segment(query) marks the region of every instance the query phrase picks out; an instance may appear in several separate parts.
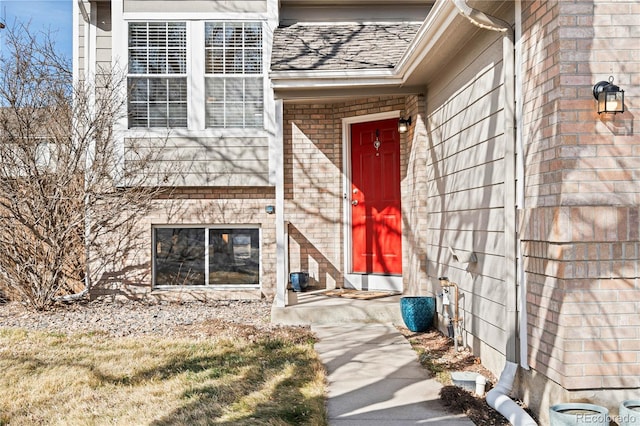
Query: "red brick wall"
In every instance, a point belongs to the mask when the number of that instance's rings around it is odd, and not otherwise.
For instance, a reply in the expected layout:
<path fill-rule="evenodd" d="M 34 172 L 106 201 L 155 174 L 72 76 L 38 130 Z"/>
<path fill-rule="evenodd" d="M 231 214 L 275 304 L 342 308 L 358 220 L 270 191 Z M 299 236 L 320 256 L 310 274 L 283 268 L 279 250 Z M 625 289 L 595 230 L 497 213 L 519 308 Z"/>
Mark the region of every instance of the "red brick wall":
<path fill-rule="evenodd" d="M 640 176 L 640 140 L 633 125 L 638 109 L 637 95 L 640 91 L 640 3 L 625 0 L 589 1 L 544 0 L 523 2 L 523 137 L 525 146 L 526 202 L 521 227 L 528 286 L 529 348 L 530 366 L 568 390 L 640 387 L 640 326 L 640 286 L 638 281 Z M 616 84 L 625 90 L 627 112 L 613 116 L 597 115 L 592 90 L 596 82 L 607 79 L 613 75 Z"/>
<path fill-rule="evenodd" d="M 275 216 L 265 212 L 265 205 L 275 205 L 275 189 L 271 187 L 230 187 L 220 188 L 194 187 L 192 188 L 178 188 L 159 198 L 155 203 L 155 209 L 137 223 L 137 229 L 130 233 L 133 238 L 122 245 L 123 249 L 117 259 L 95 259 L 93 270 L 96 274 L 91 294 L 93 298 L 102 297 L 140 299 L 152 297 L 171 299 L 203 299 L 256 298 L 263 295 L 269 298 L 274 297 L 276 284 L 276 269 Z M 152 230 L 152 226 L 165 224 L 186 225 L 227 225 L 231 224 L 252 225 L 259 225 L 261 230 L 261 286 L 260 290 L 240 291 L 224 290 L 214 291 L 209 289 L 203 292 L 177 290 L 152 296 Z M 129 239 L 126 235 L 104 237 L 122 243 Z"/>

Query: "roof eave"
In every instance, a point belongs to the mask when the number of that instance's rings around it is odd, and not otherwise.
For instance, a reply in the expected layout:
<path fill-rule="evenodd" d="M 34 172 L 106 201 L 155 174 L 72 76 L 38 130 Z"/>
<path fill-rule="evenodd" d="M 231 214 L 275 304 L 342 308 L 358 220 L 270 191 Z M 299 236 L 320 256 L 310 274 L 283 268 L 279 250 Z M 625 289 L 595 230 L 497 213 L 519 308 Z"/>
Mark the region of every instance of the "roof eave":
<path fill-rule="evenodd" d="M 396 85 L 401 82 L 392 68 L 383 70 L 377 69 L 337 70 L 326 70 L 274 71 L 269 74 L 272 82 L 272 86 L 275 90 L 282 89 L 287 89 L 306 88 L 310 87 L 317 88 L 333 88 L 361 86 Z"/>
<path fill-rule="evenodd" d="M 421 26 L 410 44 L 394 69 L 396 76 L 406 82 L 416 69 L 433 54 L 435 50 L 446 50 L 452 47 L 452 43 L 447 41 L 447 32 L 451 30 L 452 25 L 455 20 L 460 18 L 459 12 L 452 1 L 444 0 L 440 0 L 435 3 L 431 11 Z M 461 26 L 460 31 L 469 28 L 466 26 Z"/>
<path fill-rule="evenodd" d="M 401 87 L 405 86 L 416 70 L 437 50 L 441 55 L 448 50 L 455 48 L 454 43 L 447 41 L 447 34 L 451 29 L 453 22 L 461 16 L 452 1 L 441 0 L 436 2 L 431 11 L 395 67 L 386 69 L 328 70 L 297 70 L 273 71 L 269 74 L 273 88 L 276 92 L 281 91 L 309 89 L 317 90 L 322 89 L 357 88 L 374 87 Z"/>

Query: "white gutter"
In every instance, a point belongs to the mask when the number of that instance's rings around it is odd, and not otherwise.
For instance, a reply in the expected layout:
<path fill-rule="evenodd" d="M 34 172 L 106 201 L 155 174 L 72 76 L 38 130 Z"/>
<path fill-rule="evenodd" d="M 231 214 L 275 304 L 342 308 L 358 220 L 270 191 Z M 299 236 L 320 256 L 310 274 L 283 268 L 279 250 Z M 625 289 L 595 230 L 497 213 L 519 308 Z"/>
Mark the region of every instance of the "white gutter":
<path fill-rule="evenodd" d="M 338 71 L 333 70 L 329 71 L 276 71 L 269 74 L 272 84 L 273 90 L 292 89 L 308 89 L 311 85 L 314 89 L 341 88 L 353 88 L 374 86 L 378 87 L 383 86 L 392 86 L 397 87 L 402 85 L 405 81 L 396 75 L 393 69 L 385 70 L 360 70 Z"/>
<path fill-rule="evenodd" d="M 411 43 L 396 66 L 395 69 L 396 74 L 401 77 L 404 83 L 410 75 L 411 76 L 420 63 L 435 50 L 437 43 L 444 38 L 444 34 L 451 24 L 458 16 L 458 12 L 453 3 L 447 0 L 441 0 L 436 3 L 430 12 Z"/>
<path fill-rule="evenodd" d="M 499 412 L 514 425 L 523 426 L 537 426 L 536 422 L 516 403 L 509 396 L 512 390 L 518 366 L 515 361 L 517 357 L 518 315 L 517 302 L 518 274 L 521 267 L 517 229 L 517 210 L 520 192 L 516 190 L 516 161 L 522 161 L 522 154 L 517 159 L 516 150 L 519 142 L 515 124 L 521 122 L 516 115 L 515 64 L 515 33 L 508 23 L 467 6 L 466 0 L 452 0 L 462 15 L 475 25 L 481 28 L 504 33 L 503 42 L 503 85 L 505 104 L 505 158 L 505 183 L 514 182 L 514 187 L 505 187 L 505 254 L 507 269 L 505 279 L 508 284 L 513 281 L 513 285 L 507 285 L 508 292 L 505 307 L 507 319 L 507 328 L 506 363 L 497 385 L 487 393 L 486 400 L 488 404 Z M 516 6 L 516 11 L 521 10 Z"/>

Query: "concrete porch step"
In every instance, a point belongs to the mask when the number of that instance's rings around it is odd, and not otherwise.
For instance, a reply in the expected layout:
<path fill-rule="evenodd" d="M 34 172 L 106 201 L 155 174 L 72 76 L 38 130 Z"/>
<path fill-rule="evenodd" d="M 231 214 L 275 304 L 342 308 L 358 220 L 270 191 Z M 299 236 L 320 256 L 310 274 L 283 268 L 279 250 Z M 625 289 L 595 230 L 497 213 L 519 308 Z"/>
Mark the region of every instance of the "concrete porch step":
<path fill-rule="evenodd" d="M 271 321 L 276 324 L 293 325 L 330 325 L 376 323 L 386 323 L 403 324 L 400 307 L 400 301 L 401 295 L 396 295 L 367 300 L 363 300 L 337 297 L 331 297 L 324 295 L 324 291 L 314 291 L 310 292 L 294 293 L 295 303 L 282 307 L 273 306 L 271 310 Z"/>

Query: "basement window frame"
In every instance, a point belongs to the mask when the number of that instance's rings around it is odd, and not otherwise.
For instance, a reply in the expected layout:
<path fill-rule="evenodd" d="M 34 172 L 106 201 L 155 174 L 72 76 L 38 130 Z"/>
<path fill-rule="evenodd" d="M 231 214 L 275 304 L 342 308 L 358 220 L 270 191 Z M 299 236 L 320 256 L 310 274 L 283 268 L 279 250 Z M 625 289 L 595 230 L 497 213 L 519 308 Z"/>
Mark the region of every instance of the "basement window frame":
<path fill-rule="evenodd" d="M 262 230 L 260 225 L 252 224 L 192 224 L 188 225 L 180 224 L 152 225 L 152 288 L 156 289 L 215 290 L 246 290 L 257 289 L 261 288 L 262 272 Z M 202 268 L 203 280 L 202 284 L 158 284 L 159 267 L 158 262 L 158 251 L 161 243 L 158 239 L 158 230 L 171 229 L 177 230 L 190 229 L 202 230 L 202 245 L 201 250 L 202 258 L 195 261 L 202 261 Z M 240 237 L 244 240 L 248 234 L 250 243 L 238 241 L 237 246 L 244 246 L 245 251 L 249 243 L 249 261 L 255 264 L 255 272 L 256 278 L 255 282 L 240 283 L 234 282 L 212 282 L 212 275 L 217 272 L 211 270 L 212 264 L 212 240 L 211 235 L 217 231 L 229 231 L 229 242 L 235 247 L 234 237 Z"/>

